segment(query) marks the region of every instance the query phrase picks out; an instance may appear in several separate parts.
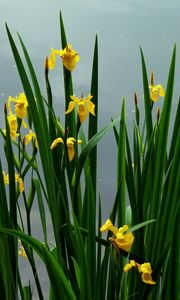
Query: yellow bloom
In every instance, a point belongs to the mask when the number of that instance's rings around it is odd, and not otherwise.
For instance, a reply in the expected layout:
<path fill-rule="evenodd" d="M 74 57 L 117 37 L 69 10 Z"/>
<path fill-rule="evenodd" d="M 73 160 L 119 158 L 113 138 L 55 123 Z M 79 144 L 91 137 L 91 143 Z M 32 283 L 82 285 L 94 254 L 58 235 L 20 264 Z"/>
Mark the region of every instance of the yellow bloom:
<path fill-rule="evenodd" d="M 18 135 L 17 131 L 18 127 L 17 118 L 14 114 L 10 112 L 10 113 L 7 117 L 7 118 L 9 125 L 10 131 L 10 135 L 13 140 L 16 140 L 16 138 Z"/>
<path fill-rule="evenodd" d="M 57 50 L 53 48 L 51 49 L 51 53 L 49 58 L 48 61 L 48 66 L 50 70 L 54 69 L 56 62 L 56 55 L 59 55 L 61 58 L 64 66 L 67 70 L 72 71 L 73 71 L 76 66 L 76 64 L 79 60 L 80 58 L 79 56 L 73 48 L 72 50 L 72 47 L 69 43 L 64 50 Z"/>
<path fill-rule="evenodd" d="M 19 93 L 19 94 L 16 98 L 12 98 L 14 97 L 9 96 L 8 101 L 8 107 L 11 113 L 11 109 L 10 104 L 12 102 L 14 102 L 15 106 L 15 112 L 17 117 L 22 120 L 22 124 L 25 129 L 27 126 L 26 122 L 24 121 L 24 117 L 25 118 L 27 114 L 27 110 L 28 104 L 27 99 L 24 93 Z"/>
<path fill-rule="evenodd" d="M 60 57 L 60 50 L 56 50 L 53 48 L 51 48 L 51 52 L 50 56 L 48 60 L 48 65 L 49 69 L 52 69 L 50 70 L 54 69 L 56 62 L 56 55 L 59 55 Z"/>
<path fill-rule="evenodd" d="M 129 252 L 131 248 L 132 244 L 134 240 L 134 236 L 132 232 L 125 232 L 128 230 L 128 226 L 126 225 L 123 226 L 118 229 L 113 226 L 112 222 L 108 219 L 105 223 L 100 229 L 101 233 L 102 232 L 109 230 L 113 232 L 114 235 L 115 236 L 108 239 L 111 241 L 112 245 L 113 244 L 118 248 L 126 251 Z"/>
<path fill-rule="evenodd" d="M 15 174 L 15 178 L 16 182 L 18 182 L 20 194 L 21 193 L 24 191 L 24 184 L 22 178 L 17 174 Z"/>
<path fill-rule="evenodd" d="M 134 261 L 135 260 L 130 260 L 130 263 L 126 264 L 124 267 L 124 272 L 127 272 L 134 267 L 139 271 L 140 274 L 141 272 L 141 278 L 144 283 L 154 285 L 156 282 L 152 280 L 151 273 L 152 275 L 152 271 L 151 266 L 149 262 L 143 264 L 139 264 Z"/>
<path fill-rule="evenodd" d="M 52 143 L 50 149 L 52 150 L 60 143 L 64 143 L 63 139 L 61 138 L 56 138 Z"/>
<path fill-rule="evenodd" d="M 68 154 L 69 161 L 72 161 L 74 157 L 75 153 L 74 146 L 74 142 L 76 142 L 76 141 L 73 137 L 69 137 L 69 139 L 68 137 L 66 142 L 67 146 Z M 51 150 L 55 148 L 59 143 L 63 143 L 64 145 L 64 142 L 62 138 L 56 138 L 52 143 L 50 149 L 51 147 Z M 83 142 L 81 140 L 77 140 L 77 143 L 80 144 Z"/>
<path fill-rule="evenodd" d="M 22 193 L 24 190 L 24 184 L 22 179 L 19 174 L 15 174 L 15 180 L 18 184 L 20 193 Z M 9 184 L 9 175 L 7 174 L 3 171 L 3 175 L 4 183 L 5 185 Z"/>
<path fill-rule="evenodd" d="M 130 260 L 130 263 L 126 264 L 123 269 L 125 273 L 126 272 L 127 272 L 131 269 L 133 268 L 131 267 L 136 267 L 136 264 L 134 260 Z"/>
<path fill-rule="evenodd" d="M 151 266 L 149 262 L 145 263 L 139 266 L 138 269 L 141 274 L 142 272 L 141 278 L 144 283 L 153 285 L 156 283 L 152 280 L 151 273 L 152 275 L 152 271 Z"/>
<path fill-rule="evenodd" d="M 73 71 L 76 66 L 76 64 L 79 60 L 80 58 L 78 54 L 73 48 L 72 50 L 72 47 L 69 43 L 64 50 L 60 50 L 60 56 L 62 59 L 63 64 L 66 69 L 70 71 Z"/>
<path fill-rule="evenodd" d="M 163 97 L 164 97 L 165 94 L 164 89 L 162 85 L 159 84 L 154 86 L 151 85 L 149 86 L 150 90 L 150 96 L 152 100 L 152 101 L 156 102 L 158 100 L 158 96 Z"/>
<path fill-rule="evenodd" d="M 74 108 L 76 105 L 78 108 L 77 110 L 79 117 L 81 123 L 84 122 L 88 115 L 88 112 L 95 116 L 95 106 L 91 100 L 93 96 L 92 96 L 89 94 L 84 100 L 82 95 L 80 99 L 79 99 L 74 96 L 70 96 L 73 101 L 70 101 L 69 104 L 67 111 L 64 113 L 66 114 L 70 113 Z"/>
<path fill-rule="evenodd" d="M 3 175 L 4 183 L 5 185 L 9 184 L 9 175 L 4 172 L 6 171 L 3 171 Z"/>
<path fill-rule="evenodd" d="M 39 147 L 38 146 L 37 137 L 36 139 L 36 134 L 30 129 L 28 134 L 24 137 L 23 141 L 24 141 L 25 146 L 27 146 L 31 141 L 33 138 L 35 141 L 35 145 L 38 150 Z"/>

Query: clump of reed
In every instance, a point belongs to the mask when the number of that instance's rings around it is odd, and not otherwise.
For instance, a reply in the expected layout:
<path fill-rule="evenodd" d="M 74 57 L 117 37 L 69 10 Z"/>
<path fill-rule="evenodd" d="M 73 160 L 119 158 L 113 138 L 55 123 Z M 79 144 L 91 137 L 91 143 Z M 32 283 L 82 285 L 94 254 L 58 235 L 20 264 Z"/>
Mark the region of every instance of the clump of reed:
<path fill-rule="evenodd" d="M 42 94 L 30 57 L 20 36 L 19 39 L 24 58 L 22 57 L 6 24 L 6 30 L 24 92 L 14 98 L 10 96 L 4 107 L 5 129 L 1 129 L 1 137 L 4 144 L 5 167 L 0 166 L 0 244 L 1 248 L 0 263 L 1 274 L 0 279 L 1 299 L 33 299 L 31 284 L 23 286 L 18 254 L 23 255 L 28 262 L 33 274 L 39 299 L 45 299 L 34 254 L 37 254 L 45 265 L 50 284 L 49 299 L 91 300 L 114 299 L 124 300 L 131 299 L 172 299 L 177 300 L 180 296 L 179 284 L 180 274 L 180 240 L 178 236 L 179 223 L 180 177 L 180 105 L 178 101 L 177 111 L 173 121 L 172 135 L 169 130 L 175 71 L 176 47 L 174 47 L 165 90 L 160 84 L 155 85 L 153 72 L 149 83 L 143 51 L 140 49 L 142 69 L 144 121 L 140 113 L 136 94 L 134 95 L 135 109 L 135 118 L 132 122 L 133 139 L 130 143 L 129 135 L 126 125 L 126 100 L 123 98 L 119 119 L 113 120 L 102 129 L 98 130 L 98 36 L 95 37 L 94 53 L 92 65 L 92 76 L 88 95 L 75 97 L 73 93 L 72 71 L 78 67 L 80 56 L 67 41 L 62 17 L 60 13 L 61 50 L 52 49 L 50 56 L 45 59 L 45 79 L 47 95 Z M 108 220 L 102 220 L 103 199 L 98 195 L 97 180 L 97 150 L 98 142 L 109 132 L 114 135 L 114 141 L 117 146 L 117 191 Z M 56 59 L 61 59 L 63 66 L 65 106 L 64 104 L 65 121 L 63 125 L 55 109 L 49 74 L 55 66 Z M 36 200 L 43 234 L 41 240 L 32 236 L 32 206 Z M 48 240 L 47 223 L 47 209 L 50 214 L 54 239 L 53 243 Z M 155 120 L 154 102 L 158 101 L 158 96 L 163 97 L 162 111 L 158 108 Z M 25 215 L 22 215 L 20 200 L 25 210 Z M 84 123 L 88 123 L 88 129 L 84 129 Z M 108 230 L 107 237 L 101 234 Z"/>

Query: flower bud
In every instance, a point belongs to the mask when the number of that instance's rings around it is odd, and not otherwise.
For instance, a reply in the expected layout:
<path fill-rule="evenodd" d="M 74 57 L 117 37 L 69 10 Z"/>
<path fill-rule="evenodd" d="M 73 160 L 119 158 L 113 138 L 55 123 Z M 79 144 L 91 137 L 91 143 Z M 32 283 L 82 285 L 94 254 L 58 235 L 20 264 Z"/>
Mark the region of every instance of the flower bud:
<path fill-rule="evenodd" d="M 150 82 L 153 87 L 154 85 L 154 73 L 152 71 L 150 77 Z"/>
<path fill-rule="evenodd" d="M 160 115 L 160 107 L 158 107 L 157 110 L 156 115 L 157 123 L 159 123 Z"/>

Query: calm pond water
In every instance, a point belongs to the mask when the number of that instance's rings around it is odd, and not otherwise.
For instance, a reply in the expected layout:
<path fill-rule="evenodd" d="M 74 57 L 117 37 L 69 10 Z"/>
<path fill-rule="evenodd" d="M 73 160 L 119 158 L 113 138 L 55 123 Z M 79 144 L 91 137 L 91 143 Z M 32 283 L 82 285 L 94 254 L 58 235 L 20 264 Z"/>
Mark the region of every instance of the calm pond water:
<path fill-rule="evenodd" d="M 14 37 L 19 32 L 30 54 L 44 93 L 44 76 L 43 72 L 45 56 L 49 55 L 51 47 L 60 48 L 59 21 L 59 11 L 62 10 L 68 40 L 78 52 L 81 58 L 77 68 L 73 73 L 74 93 L 79 97 L 82 93 L 86 95 L 90 89 L 91 68 L 95 35 L 97 32 L 99 41 L 99 128 L 109 123 L 111 118 L 119 117 L 120 108 L 123 96 L 126 98 L 127 124 L 131 128 L 134 115 L 133 108 L 133 94 L 135 90 L 139 96 L 139 103 L 143 101 L 139 45 L 143 48 L 149 73 L 153 70 L 155 74 L 155 82 L 160 83 L 166 86 L 168 70 L 174 42 L 177 44 L 177 65 L 173 109 L 180 94 L 180 17 L 180 0 L 153 0 L 149 1 L 143 0 L 90 0 L 52 0 L 33 0 L 29 1 L 19 0 L 0 0 L 0 67 L 1 75 L 0 86 L 1 110 L 3 110 L 3 102 L 11 95 L 16 96 L 22 89 L 10 48 L 5 30 L 6 21 Z M 116 186 L 116 148 L 113 138 L 113 134 L 108 134 L 99 145 L 98 189 L 101 193 L 104 219 L 108 216 L 115 196 Z M 50 75 L 52 84 L 54 97 L 57 108 L 57 114 L 61 115 L 64 109 L 62 72 L 56 68 Z M 0 126 L 3 126 L 2 118 L 0 118 Z"/>

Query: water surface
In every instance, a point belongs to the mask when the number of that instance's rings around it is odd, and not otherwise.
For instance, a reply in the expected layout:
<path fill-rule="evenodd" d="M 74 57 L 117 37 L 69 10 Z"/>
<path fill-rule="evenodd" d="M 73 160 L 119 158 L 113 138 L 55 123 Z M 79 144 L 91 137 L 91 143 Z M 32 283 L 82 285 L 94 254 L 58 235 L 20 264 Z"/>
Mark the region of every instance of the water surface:
<path fill-rule="evenodd" d="M 73 73 L 74 93 L 78 96 L 89 93 L 94 42 L 96 33 L 98 35 L 99 47 L 99 128 L 109 123 L 111 118 L 119 117 L 120 109 L 123 97 L 126 97 L 127 125 L 131 128 L 134 115 L 133 108 L 133 92 L 137 92 L 140 106 L 142 109 L 143 97 L 139 45 L 143 48 L 149 74 L 153 70 L 155 74 L 155 82 L 160 83 L 166 86 L 169 65 L 174 43 L 177 43 L 177 63 L 172 121 L 174 116 L 173 112 L 180 94 L 180 60 L 179 56 L 180 42 L 180 2 L 176 0 L 147 1 L 143 0 L 97 0 L 60 0 L 33 0 L 29 1 L 19 0 L 0 0 L 0 70 L 1 74 L 0 87 L 0 111 L 4 110 L 2 105 L 9 95 L 15 96 L 23 90 L 17 73 L 17 69 L 14 62 L 5 29 L 6 21 L 13 35 L 18 31 L 27 47 L 41 84 L 42 91 L 45 95 L 44 74 L 44 58 L 50 53 L 50 47 L 60 48 L 59 19 L 59 11 L 62 11 L 68 40 L 81 56 L 78 66 Z M 98 189 L 101 193 L 104 220 L 108 215 L 115 197 L 116 187 L 116 148 L 112 134 L 108 134 L 99 145 Z M 61 117 L 64 113 L 64 103 L 62 69 L 60 62 L 50 76 L 57 112 Z M 0 126 L 3 127 L 3 120 L 1 116 Z M 162 105 L 162 99 L 157 105 Z"/>

